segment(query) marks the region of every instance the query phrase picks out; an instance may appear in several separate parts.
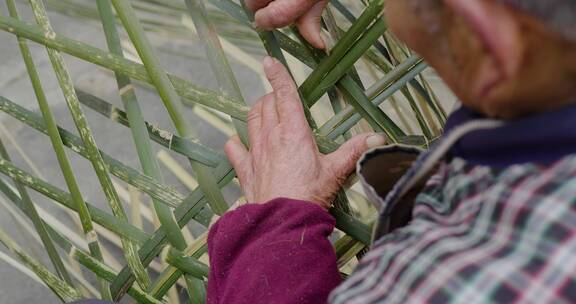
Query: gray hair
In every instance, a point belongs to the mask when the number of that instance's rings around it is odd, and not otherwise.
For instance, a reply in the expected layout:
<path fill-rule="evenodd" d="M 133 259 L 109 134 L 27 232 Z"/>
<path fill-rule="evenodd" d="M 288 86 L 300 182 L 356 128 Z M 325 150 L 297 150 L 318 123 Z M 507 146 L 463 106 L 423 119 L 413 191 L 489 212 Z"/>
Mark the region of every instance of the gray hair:
<path fill-rule="evenodd" d="M 518 10 L 522 11 L 535 17 L 542 21 L 552 30 L 559 33 L 567 39 L 576 43 L 576 0 L 498 0 Z"/>

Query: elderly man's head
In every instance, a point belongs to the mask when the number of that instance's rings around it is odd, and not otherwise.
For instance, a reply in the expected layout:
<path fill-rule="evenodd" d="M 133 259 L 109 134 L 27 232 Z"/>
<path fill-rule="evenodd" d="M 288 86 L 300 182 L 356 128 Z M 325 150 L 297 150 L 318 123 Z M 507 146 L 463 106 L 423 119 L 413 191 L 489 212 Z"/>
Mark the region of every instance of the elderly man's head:
<path fill-rule="evenodd" d="M 388 0 L 386 12 L 388 22 L 394 33 L 425 58 L 438 72 L 466 105 L 493 117 L 510 118 L 557 107 L 576 100 L 576 0 Z"/>

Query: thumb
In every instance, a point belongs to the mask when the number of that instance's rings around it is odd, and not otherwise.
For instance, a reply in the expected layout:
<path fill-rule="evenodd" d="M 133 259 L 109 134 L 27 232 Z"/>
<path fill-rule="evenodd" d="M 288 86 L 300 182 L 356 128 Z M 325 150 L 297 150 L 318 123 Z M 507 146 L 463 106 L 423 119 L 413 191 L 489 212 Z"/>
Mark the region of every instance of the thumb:
<path fill-rule="evenodd" d="M 372 133 L 368 133 L 366 134 L 362 134 L 355 136 L 344 144 L 337 150 L 327 156 L 327 165 L 330 166 L 332 172 L 336 174 L 339 179 L 344 179 L 354 171 L 357 161 L 359 160 L 363 153 L 370 149 L 386 144 L 386 138 L 384 135 Z"/>
<path fill-rule="evenodd" d="M 328 47 L 322 36 L 321 19 L 323 11 L 328 3 L 326 0 L 322 0 L 315 4 L 314 6 L 298 19 L 297 24 L 299 30 L 301 35 L 313 46 L 319 49 L 324 49 Z"/>

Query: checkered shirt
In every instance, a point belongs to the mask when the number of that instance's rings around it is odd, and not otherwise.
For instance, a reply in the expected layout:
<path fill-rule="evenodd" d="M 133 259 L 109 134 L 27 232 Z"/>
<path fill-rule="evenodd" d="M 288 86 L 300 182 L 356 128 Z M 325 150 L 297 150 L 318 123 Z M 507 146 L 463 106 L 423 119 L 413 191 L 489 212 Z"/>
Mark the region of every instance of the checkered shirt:
<path fill-rule="evenodd" d="M 422 192 L 417 196 L 410 224 L 378 239 L 352 275 L 330 295 L 330 303 L 535 303 L 576 303 L 576 154 L 564 156 L 548 164 L 525 163 L 496 168 L 490 166 L 473 164 L 458 156 L 448 161 L 440 161 L 439 168 L 427 182 Z M 411 170 L 418 171 L 434 152 L 427 152 Z M 385 211 L 393 192 L 380 208 Z M 392 192 L 401 191 L 402 184 Z"/>

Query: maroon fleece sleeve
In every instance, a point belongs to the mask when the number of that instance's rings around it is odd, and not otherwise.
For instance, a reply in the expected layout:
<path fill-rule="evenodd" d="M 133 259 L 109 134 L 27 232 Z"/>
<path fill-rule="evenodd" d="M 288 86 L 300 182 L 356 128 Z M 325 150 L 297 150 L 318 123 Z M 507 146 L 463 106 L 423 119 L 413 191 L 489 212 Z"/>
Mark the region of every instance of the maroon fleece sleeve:
<path fill-rule="evenodd" d="M 331 244 L 327 238 L 333 230 L 335 221 L 331 215 L 322 208 L 309 202 L 280 198 L 264 204 L 252 204 L 243 206 L 226 214 L 211 228 L 208 238 L 208 247 L 211 267 L 208 282 L 208 304 L 267 303 L 325 303 L 329 294 L 341 281 L 337 266 L 335 253 Z"/>

